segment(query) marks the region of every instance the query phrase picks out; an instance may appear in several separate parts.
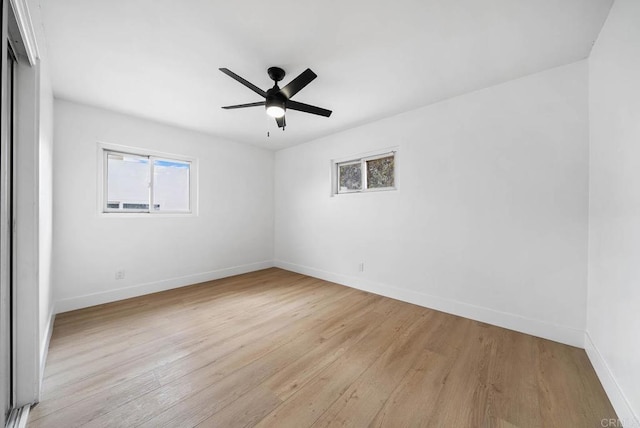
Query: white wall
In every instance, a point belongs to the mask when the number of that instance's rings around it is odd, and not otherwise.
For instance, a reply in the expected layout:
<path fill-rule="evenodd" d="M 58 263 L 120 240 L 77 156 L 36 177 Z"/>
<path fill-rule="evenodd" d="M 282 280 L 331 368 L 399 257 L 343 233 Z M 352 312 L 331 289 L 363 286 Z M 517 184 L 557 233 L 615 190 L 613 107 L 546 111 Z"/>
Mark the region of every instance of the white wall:
<path fill-rule="evenodd" d="M 54 165 L 54 242 L 53 278 L 56 306 L 58 312 L 249 271 L 271 266 L 273 257 L 273 152 L 233 142 L 219 140 L 210 136 L 65 101 L 55 100 Z M 97 142 L 123 145 L 198 158 L 199 166 L 199 214 L 195 216 L 145 216 L 99 215 L 97 205 Z M 125 269 L 125 280 L 115 280 L 115 271 Z"/>
<path fill-rule="evenodd" d="M 640 255 L 640 3 L 636 0 L 616 0 L 589 59 L 590 119 L 590 201 L 588 315 L 586 349 L 603 384 L 624 426 L 640 426 Z"/>
<path fill-rule="evenodd" d="M 586 312 L 588 157 L 587 62 L 581 61 L 445 101 L 276 153 L 275 252 L 278 266 L 574 345 L 583 346 Z M 398 145 L 398 191 L 330 196 L 330 160 Z M 358 263 L 365 262 L 365 272 L 358 273 Z"/>
<path fill-rule="evenodd" d="M 40 348 L 39 347 L 41 371 L 43 374 L 50 335 L 52 331 L 53 303 L 51 276 L 53 225 L 53 182 L 53 93 L 48 61 L 48 52 L 41 17 L 39 0 L 29 0 L 28 5 L 39 48 L 39 109 L 38 206 L 38 267 L 39 305 L 38 324 Z"/>
<path fill-rule="evenodd" d="M 53 207 L 53 175 L 52 171 L 53 165 L 53 94 L 47 64 L 40 62 L 40 118 L 39 141 L 39 173 L 38 177 L 39 199 L 38 207 L 39 213 L 38 220 L 39 224 L 38 231 L 38 248 L 39 254 L 38 258 L 39 306 L 39 313 L 40 365 L 43 373 L 49 341 L 53 326 L 53 319 L 52 272 Z"/>

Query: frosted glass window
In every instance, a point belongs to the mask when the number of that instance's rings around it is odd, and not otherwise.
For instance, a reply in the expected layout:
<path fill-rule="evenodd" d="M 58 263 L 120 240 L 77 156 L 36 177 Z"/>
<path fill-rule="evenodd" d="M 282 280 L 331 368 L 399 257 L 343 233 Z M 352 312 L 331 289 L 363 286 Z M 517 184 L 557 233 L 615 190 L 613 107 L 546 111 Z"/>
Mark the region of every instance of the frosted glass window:
<path fill-rule="evenodd" d="M 357 191 L 362 189 L 362 173 L 361 162 L 356 163 L 344 163 L 338 165 L 339 185 L 339 192 L 344 192 Z"/>
<path fill-rule="evenodd" d="M 105 196 L 103 207 L 103 212 L 184 213 L 191 213 L 191 162 L 189 161 L 104 150 L 105 164 L 104 182 Z"/>
<path fill-rule="evenodd" d="M 386 153 L 335 163 L 336 167 L 335 177 L 336 185 L 334 189 L 334 193 L 351 193 L 384 190 L 396 190 L 395 167 L 396 152 Z"/>
<path fill-rule="evenodd" d="M 394 155 L 366 161 L 367 171 L 367 188 L 389 188 L 394 187 Z"/>

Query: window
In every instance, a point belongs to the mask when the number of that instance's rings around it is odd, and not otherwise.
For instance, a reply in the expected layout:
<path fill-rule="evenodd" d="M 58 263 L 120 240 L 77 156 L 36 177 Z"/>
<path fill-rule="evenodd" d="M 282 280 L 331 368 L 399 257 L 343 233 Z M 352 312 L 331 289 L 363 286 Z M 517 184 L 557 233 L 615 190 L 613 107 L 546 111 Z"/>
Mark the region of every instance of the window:
<path fill-rule="evenodd" d="M 395 152 L 387 153 L 340 162 L 336 162 L 336 193 L 349 193 L 378 190 L 390 190 L 395 189 Z"/>
<path fill-rule="evenodd" d="M 104 149 L 103 154 L 104 169 L 103 173 L 104 183 L 103 212 L 140 213 L 190 213 L 192 204 L 191 197 L 191 161 L 174 159 L 163 157 L 122 152 Z"/>

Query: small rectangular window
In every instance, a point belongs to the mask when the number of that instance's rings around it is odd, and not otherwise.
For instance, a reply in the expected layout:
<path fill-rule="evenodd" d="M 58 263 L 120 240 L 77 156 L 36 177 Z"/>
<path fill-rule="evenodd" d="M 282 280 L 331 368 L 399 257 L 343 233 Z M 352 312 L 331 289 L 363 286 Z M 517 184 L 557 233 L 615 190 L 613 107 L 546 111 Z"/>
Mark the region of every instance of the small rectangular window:
<path fill-rule="evenodd" d="M 338 164 L 338 173 L 339 193 L 349 192 L 358 191 L 362 190 L 362 166 L 360 160 L 355 162 L 347 162 Z"/>
<path fill-rule="evenodd" d="M 377 190 L 390 190 L 395 189 L 395 152 L 391 152 L 378 155 L 360 158 L 336 163 L 336 180 L 337 186 L 335 193 L 350 193 Z"/>
<path fill-rule="evenodd" d="M 384 157 L 366 160 L 366 166 L 367 176 L 366 180 L 367 184 L 367 188 L 371 189 L 374 188 L 380 189 L 387 188 L 394 188 L 394 155 L 389 155 Z"/>
<path fill-rule="evenodd" d="M 103 212 L 154 213 L 191 213 L 191 162 L 187 161 L 154 156 L 113 151 L 104 149 L 104 197 Z"/>

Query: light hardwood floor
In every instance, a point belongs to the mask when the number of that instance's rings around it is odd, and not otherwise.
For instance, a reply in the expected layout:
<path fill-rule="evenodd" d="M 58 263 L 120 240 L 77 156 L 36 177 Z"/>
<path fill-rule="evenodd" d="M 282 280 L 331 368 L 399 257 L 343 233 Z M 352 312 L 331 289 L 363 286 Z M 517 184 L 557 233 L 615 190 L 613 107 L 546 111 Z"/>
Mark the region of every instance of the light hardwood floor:
<path fill-rule="evenodd" d="M 244 427 L 372 426 L 485 427 L 599 427 L 602 419 L 616 416 L 583 350 L 390 299 L 275 268 L 62 314 L 56 318 L 45 374 L 43 399 L 30 414 L 29 427 Z"/>

